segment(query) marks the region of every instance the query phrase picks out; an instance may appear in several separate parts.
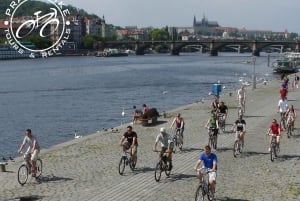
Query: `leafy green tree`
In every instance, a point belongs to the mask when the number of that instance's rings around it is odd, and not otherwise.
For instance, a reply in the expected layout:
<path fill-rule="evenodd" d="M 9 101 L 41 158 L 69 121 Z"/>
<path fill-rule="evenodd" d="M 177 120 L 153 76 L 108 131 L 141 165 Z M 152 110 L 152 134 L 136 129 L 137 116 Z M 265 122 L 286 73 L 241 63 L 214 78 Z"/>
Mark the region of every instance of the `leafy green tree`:
<path fill-rule="evenodd" d="M 30 35 L 29 35 L 22 39 L 22 42 L 30 42 L 36 46 L 36 48 L 41 49 L 47 48 L 51 46 L 52 44 L 51 39 L 49 38 L 42 38 L 37 34 L 32 34 Z"/>
<path fill-rule="evenodd" d="M 168 40 L 169 38 L 169 33 L 164 29 L 153 29 L 149 32 L 149 36 L 150 40 Z"/>
<path fill-rule="evenodd" d="M 93 48 L 93 44 L 95 40 L 93 36 L 91 35 L 87 35 L 83 36 L 81 40 L 82 42 L 83 48 L 86 49 L 91 49 Z"/>

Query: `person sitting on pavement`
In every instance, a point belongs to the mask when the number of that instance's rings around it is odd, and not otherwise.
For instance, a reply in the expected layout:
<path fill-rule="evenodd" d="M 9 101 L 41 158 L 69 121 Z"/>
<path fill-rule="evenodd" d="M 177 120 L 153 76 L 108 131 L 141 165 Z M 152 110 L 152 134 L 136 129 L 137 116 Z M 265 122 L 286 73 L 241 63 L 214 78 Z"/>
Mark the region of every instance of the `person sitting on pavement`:
<path fill-rule="evenodd" d="M 177 113 L 176 117 L 174 118 L 170 127 L 171 130 L 172 128 L 175 124 L 175 133 L 179 128 L 179 134 L 180 132 L 179 138 L 180 150 L 182 149 L 183 143 L 183 135 L 185 123 L 183 117 L 182 118 L 180 113 Z"/>
<path fill-rule="evenodd" d="M 237 129 L 235 130 L 236 132 L 236 137 L 235 135 L 236 140 L 240 139 L 242 143 L 242 146 L 244 146 L 244 138 L 246 131 L 246 124 L 245 120 L 244 120 L 242 115 L 239 116 L 239 117 L 234 123 L 231 130 Z"/>
<path fill-rule="evenodd" d="M 36 137 L 32 135 L 31 129 L 27 129 L 25 132 L 25 136 L 23 141 L 18 150 L 18 153 L 21 153 L 24 147 L 27 146 L 28 146 L 26 151 L 24 155 L 25 155 L 25 159 L 29 165 L 31 169 L 31 171 L 32 177 L 36 177 L 36 162 L 39 157 L 40 148 Z"/>
<path fill-rule="evenodd" d="M 214 195 L 215 189 L 216 180 L 217 162 L 218 162 L 216 154 L 212 153 L 211 152 L 211 147 L 208 145 L 206 145 L 204 149 L 204 152 L 201 153 L 193 169 L 197 171 L 197 176 L 201 185 L 202 181 L 202 173 L 199 171 L 198 170 L 199 167 L 202 163 L 202 168 L 207 168 L 209 171 L 209 182 L 210 190 Z"/>
<path fill-rule="evenodd" d="M 143 104 L 142 107 L 143 107 L 143 111 L 142 111 L 144 115 L 149 109 L 146 104 Z"/>
<path fill-rule="evenodd" d="M 153 151 L 157 152 L 157 145 L 160 141 L 161 150 L 160 151 L 160 157 L 163 157 L 164 153 L 166 153 L 167 161 L 169 161 L 169 169 L 168 169 L 170 172 L 173 166 L 172 163 L 172 154 L 173 142 L 172 138 L 170 134 L 166 133 L 166 129 L 163 127 L 161 128 L 160 129 L 160 134 L 157 135 L 153 148 Z"/>
<path fill-rule="evenodd" d="M 142 111 L 136 108 L 136 106 L 133 106 L 133 111 L 132 118 L 133 116 L 132 121 L 133 124 L 137 123 L 137 121 L 142 115 Z"/>
<path fill-rule="evenodd" d="M 120 140 L 119 144 L 123 147 L 123 152 L 127 151 L 125 150 L 132 149 L 130 150 L 131 160 L 136 161 L 137 149 L 138 144 L 137 139 L 137 134 L 136 132 L 132 130 L 132 126 L 127 126 L 127 130 L 123 135 Z"/>

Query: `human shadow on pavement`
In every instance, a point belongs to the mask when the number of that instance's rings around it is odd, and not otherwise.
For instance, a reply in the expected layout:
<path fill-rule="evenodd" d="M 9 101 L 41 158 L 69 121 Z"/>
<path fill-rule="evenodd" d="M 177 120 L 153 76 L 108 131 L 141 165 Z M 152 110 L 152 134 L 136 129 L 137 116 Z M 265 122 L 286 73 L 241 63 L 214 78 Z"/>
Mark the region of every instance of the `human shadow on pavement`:
<path fill-rule="evenodd" d="M 247 118 L 263 118 L 267 116 L 263 116 L 251 115 L 245 115 L 242 117 Z"/>
<path fill-rule="evenodd" d="M 197 178 L 196 174 L 185 174 L 179 173 L 181 174 L 173 173 L 171 171 L 171 174 L 168 180 L 170 182 L 178 181 L 180 180 L 184 180 L 192 178 L 196 180 Z"/>
<path fill-rule="evenodd" d="M 267 152 L 262 152 L 248 151 L 243 151 L 241 154 L 241 156 L 242 158 L 254 156 L 263 155 L 268 155 L 271 153 Z"/>
<path fill-rule="evenodd" d="M 140 173 L 151 172 L 155 170 L 155 168 L 153 167 L 140 167 L 142 168 L 137 167 L 134 169 L 134 173 L 136 174 Z"/>
<path fill-rule="evenodd" d="M 278 156 L 276 159 L 278 161 L 283 161 L 292 160 L 297 159 L 295 160 L 300 160 L 300 155 L 280 155 L 280 152 Z"/>
<path fill-rule="evenodd" d="M 14 200 L 25 201 L 31 201 L 42 200 L 43 197 L 41 196 L 36 195 L 32 195 L 30 196 L 26 196 L 22 197 L 14 198 Z"/>
<path fill-rule="evenodd" d="M 228 151 L 232 151 L 233 149 L 234 148 L 224 147 L 220 147 L 222 148 L 218 147 L 217 150 L 212 149 L 212 151 L 215 151 L 219 153 Z"/>
<path fill-rule="evenodd" d="M 192 148 L 194 147 L 187 148 L 183 147 L 182 150 L 177 150 L 176 149 L 175 154 L 179 153 L 183 153 L 197 151 L 203 151 L 203 148 Z"/>
<path fill-rule="evenodd" d="M 52 175 L 48 175 L 46 176 L 42 176 L 39 180 L 42 182 L 47 182 L 62 181 L 69 181 L 74 179 L 71 178 L 59 177 Z"/>
<path fill-rule="evenodd" d="M 217 195 L 216 201 L 249 201 L 251 200 L 241 199 L 235 199 L 227 197 L 221 198 L 220 199 Z"/>

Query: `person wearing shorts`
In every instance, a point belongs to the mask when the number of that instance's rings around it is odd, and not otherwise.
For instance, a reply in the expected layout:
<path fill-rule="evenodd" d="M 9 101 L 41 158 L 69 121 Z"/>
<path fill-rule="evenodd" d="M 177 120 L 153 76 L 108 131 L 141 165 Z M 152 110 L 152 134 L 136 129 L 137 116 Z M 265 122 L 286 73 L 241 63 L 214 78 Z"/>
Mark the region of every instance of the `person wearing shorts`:
<path fill-rule="evenodd" d="M 36 162 L 39 157 L 40 148 L 37 140 L 35 136 L 32 135 L 31 129 L 27 129 L 25 132 L 25 136 L 23 141 L 18 150 L 18 153 L 20 153 L 27 144 L 27 149 L 25 153 L 25 159 L 29 165 L 31 169 L 32 177 L 36 177 Z"/>
<path fill-rule="evenodd" d="M 120 146 L 122 146 L 124 152 L 129 149 L 131 148 L 131 152 L 130 150 L 131 155 L 131 159 L 135 161 L 136 160 L 137 148 L 138 145 L 137 140 L 137 136 L 136 132 L 132 130 L 132 126 L 127 126 L 127 132 L 124 133 L 120 140 Z"/>
<path fill-rule="evenodd" d="M 281 129 L 280 125 L 277 123 L 276 119 L 273 119 L 271 124 L 270 124 L 269 128 L 267 132 L 267 135 L 272 134 L 277 136 L 276 138 L 278 146 L 279 146 L 280 143 Z M 270 153 L 271 149 L 272 136 L 270 136 L 269 144 L 269 148 L 268 150 Z"/>

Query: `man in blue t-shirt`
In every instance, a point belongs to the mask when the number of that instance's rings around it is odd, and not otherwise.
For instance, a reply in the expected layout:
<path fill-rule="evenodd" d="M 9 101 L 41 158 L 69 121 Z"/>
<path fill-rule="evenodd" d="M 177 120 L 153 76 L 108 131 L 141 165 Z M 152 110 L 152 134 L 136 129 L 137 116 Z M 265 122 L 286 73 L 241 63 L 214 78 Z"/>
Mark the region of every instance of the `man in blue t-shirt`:
<path fill-rule="evenodd" d="M 197 176 L 198 176 L 200 182 L 202 182 L 202 174 L 199 170 L 198 172 L 198 168 L 202 163 L 202 167 L 205 168 L 209 169 L 209 176 L 210 190 L 213 194 L 215 191 L 216 176 L 217 164 L 217 158 L 216 154 L 212 153 L 211 152 L 211 148 L 208 144 L 204 149 L 204 152 L 201 153 L 196 163 L 194 168 L 197 172 Z"/>

